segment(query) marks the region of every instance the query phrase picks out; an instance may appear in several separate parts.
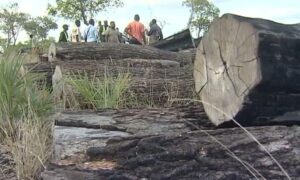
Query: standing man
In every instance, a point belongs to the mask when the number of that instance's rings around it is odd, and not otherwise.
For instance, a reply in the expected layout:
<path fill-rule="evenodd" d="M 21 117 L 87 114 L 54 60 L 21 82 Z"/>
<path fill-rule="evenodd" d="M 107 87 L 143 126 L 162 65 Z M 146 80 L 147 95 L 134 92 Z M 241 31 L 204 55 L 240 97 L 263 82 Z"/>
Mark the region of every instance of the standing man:
<path fill-rule="evenodd" d="M 110 22 L 110 26 L 104 34 L 105 34 L 105 42 L 112 43 L 120 43 L 119 36 L 120 35 L 119 30 L 118 32 L 115 28 L 115 23 L 116 22 L 112 21 Z"/>
<path fill-rule="evenodd" d="M 81 42 L 82 38 L 80 28 L 81 24 L 79 20 L 76 20 L 75 23 L 76 27 L 73 28 L 71 34 L 71 42 L 77 42 L 75 43 Z"/>
<path fill-rule="evenodd" d="M 157 25 L 157 23 L 156 19 L 153 19 L 150 23 L 150 30 L 149 32 L 146 28 L 146 33 L 149 37 L 149 44 L 152 44 L 163 39 L 163 36 L 161 28 Z"/>
<path fill-rule="evenodd" d="M 95 23 L 94 19 L 90 19 L 89 21 L 89 25 L 85 30 L 84 34 L 85 42 L 98 42 L 98 35 L 97 28 L 93 25 L 95 25 Z"/>
<path fill-rule="evenodd" d="M 103 30 L 102 34 L 103 40 L 102 42 L 106 42 L 105 33 L 109 28 L 108 23 L 108 21 L 106 20 L 104 20 Z"/>
<path fill-rule="evenodd" d="M 104 32 L 108 29 L 109 25 L 108 27 L 108 21 L 106 20 L 104 20 L 104 26 L 103 24 L 104 28 Z"/>
<path fill-rule="evenodd" d="M 143 24 L 139 22 L 140 20 L 140 18 L 138 14 L 137 13 L 134 17 L 134 21 L 128 24 L 124 31 L 130 36 L 129 44 L 135 44 L 139 45 L 146 44 L 145 33 L 145 29 Z"/>
<path fill-rule="evenodd" d="M 68 42 L 68 32 L 67 34 L 68 29 L 68 25 L 66 24 L 63 25 L 63 30 L 60 34 L 59 38 L 59 42 Z"/>
<path fill-rule="evenodd" d="M 98 35 L 100 42 L 104 42 L 104 35 L 103 37 L 104 30 L 104 26 L 103 26 L 101 21 L 98 21 L 98 31 L 99 31 Z"/>

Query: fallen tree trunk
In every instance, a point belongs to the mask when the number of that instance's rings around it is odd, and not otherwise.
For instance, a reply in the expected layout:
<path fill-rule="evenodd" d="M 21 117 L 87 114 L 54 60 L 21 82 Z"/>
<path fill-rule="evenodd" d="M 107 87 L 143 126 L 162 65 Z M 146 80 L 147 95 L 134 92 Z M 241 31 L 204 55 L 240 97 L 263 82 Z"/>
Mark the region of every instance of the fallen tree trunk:
<path fill-rule="evenodd" d="M 121 59 L 130 58 L 153 59 L 163 59 L 177 61 L 182 65 L 191 64 L 192 62 L 192 56 L 187 53 L 180 53 L 165 51 L 151 47 L 147 46 L 130 45 L 126 44 L 121 44 L 99 43 L 101 44 L 93 43 L 61 43 L 57 44 L 51 44 L 49 49 L 48 58 L 50 62 L 57 60 L 55 59 L 65 60 L 80 59 L 95 60 L 100 61 L 104 59 Z"/>
<path fill-rule="evenodd" d="M 103 77 L 107 76 L 110 77 L 116 77 L 121 74 L 125 74 L 127 73 L 133 78 L 161 79 L 182 79 L 186 78 L 191 79 L 193 78 L 192 71 L 192 66 L 180 67 L 179 63 L 174 61 L 166 60 L 157 60 L 135 59 L 126 59 L 122 60 L 112 61 L 107 61 L 104 63 L 99 63 L 96 61 L 71 60 L 65 61 L 58 61 L 53 63 L 60 67 L 64 74 L 86 74 L 92 77 Z"/>
<path fill-rule="evenodd" d="M 168 135 L 164 135 L 116 138 L 109 140 L 105 147 L 93 147 L 86 150 L 90 161 L 84 164 L 96 164 L 92 167 L 84 167 L 79 163 L 75 166 L 64 166 L 53 164 L 43 173 L 43 177 L 55 179 L 54 177 L 60 177 L 67 180 L 75 178 L 70 174 L 77 174 L 76 177 L 80 174 L 86 177 L 92 177 L 95 179 L 127 179 L 131 180 L 142 179 L 214 179 L 218 180 L 225 179 L 255 179 L 254 175 L 259 179 L 283 179 L 287 178 L 270 157 L 250 138 L 240 129 L 236 128 L 232 129 L 223 129 L 211 131 L 206 131 L 217 139 L 227 147 L 245 164 L 243 165 L 219 144 L 206 134 L 201 131 L 172 136 Z M 250 131 L 266 148 L 277 160 L 287 172 L 291 179 L 296 179 L 299 175 L 300 161 L 298 153 L 300 149 L 300 130 L 298 126 L 292 127 L 261 127 L 249 128 Z M 109 163 L 110 167 L 104 165 L 104 162 Z M 252 175 L 247 169 L 252 169 Z"/>
<path fill-rule="evenodd" d="M 130 91 L 134 94 L 139 105 L 142 103 L 145 105 L 169 105 L 171 100 L 179 98 L 193 98 L 194 88 L 192 73 L 192 65 L 188 65 L 181 68 L 177 62 L 168 60 L 156 60 L 134 59 L 126 59 L 122 60 L 111 60 L 113 61 L 106 60 L 99 64 L 98 61 L 69 60 L 52 62 L 57 65 L 52 81 L 53 85 L 59 89 L 59 84 L 62 84 L 64 79 L 76 79 L 78 75 L 89 76 L 92 80 L 96 77 L 103 80 L 107 78 L 111 79 L 111 77 L 116 78 L 120 75 L 129 75 L 130 80 L 129 87 Z M 178 104 L 182 102 L 176 102 L 173 104 Z M 60 76 L 57 78 L 57 73 Z"/>
<path fill-rule="evenodd" d="M 200 95 L 201 99 L 205 102 L 204 107 L 206 112 L 213 123 L 217 125 L 230 121 L 233 118 L 246 125 L 252 121 L 261 121 L 262 124 L 276 116 L 291 111 L 300 110 L 300 63 L 299 59 L 300 45 L 300 25 L 285 25 L 262 19 L 253 19 L 227 14 L 214 21 L 198 46 L 194 70 L 194 74 L 196 90 Z"/>
<path fill-rule="evenodd" d="M 105 143 L 110 139 L 116 137 L 126 137 L 134 135 L 144 136 L 148 135 L 169 134 L 188 132 L 192 131 L 196 127 L 200 129 L 213 129 L 214 127 L 212 123 L 207 118 L 202 107 L 200 106 L 182 106 L 184 107 L 168 108 L 128 109 L 120 109 L 116 110 L 112 109 L 107 109 L 100 111 L 93 112 L 89 111 L 69 112 L 64 112 L 58 115 L 55 119 L 55 124 L 56 126 L 54 130 L 55 139 L 55 150 L 54 155 L 56 160 L 65 160 L 78 155 L 79 154 L 85 154 L 87 148 L 97 146 L 105 146 Z"/>

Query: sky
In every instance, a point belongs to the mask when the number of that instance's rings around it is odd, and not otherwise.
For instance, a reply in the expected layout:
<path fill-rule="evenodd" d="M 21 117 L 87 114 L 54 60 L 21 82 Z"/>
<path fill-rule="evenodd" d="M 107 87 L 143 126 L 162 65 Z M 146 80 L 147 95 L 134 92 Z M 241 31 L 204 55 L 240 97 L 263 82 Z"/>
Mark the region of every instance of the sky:
<path fill-rule="evenodd" d="M 122 31 L 131 20 L 132 22 L 134 14 L 139 14 L 141 18 L 141 22 L 147 27 L 151 19 L 156 18 L 160 22 L 164 24 L 163 28 L 164 38 L 186 28 L 189 16 L 189 9 L 182 6 L 182 0 L 123 0 L 124 6 L 120 8 L 111 8 L 104 12 L 100 13 L 94 20 L 102 20 L 115 21 L 117 26 Z M 300 0 L 212 0 L 215 5 L 220 9 L 220 16 L 226 13 L 231 13 L 244 16 L 268 19 L 282 23 L 291 24 L 300 22 Z M 6 5 L 10 2 L 19 2 L 20 11 L 28 13 L 34 16 L 39 16 L 46 15 L 47 4 L 50 3 L 54 4 L 55 0 L 0 0 L 0 8 Z M 60 18 L 55 18 L 60 28 L 54 31 L 50 31 L 49 35 L 58 39 L 59 32 L 62 30 L 61 26 L 65 23 L 73 26 L 73 22 Z M 24 33 L 20 33 L 20 40 L 27 40 L 28 36 Z"/>

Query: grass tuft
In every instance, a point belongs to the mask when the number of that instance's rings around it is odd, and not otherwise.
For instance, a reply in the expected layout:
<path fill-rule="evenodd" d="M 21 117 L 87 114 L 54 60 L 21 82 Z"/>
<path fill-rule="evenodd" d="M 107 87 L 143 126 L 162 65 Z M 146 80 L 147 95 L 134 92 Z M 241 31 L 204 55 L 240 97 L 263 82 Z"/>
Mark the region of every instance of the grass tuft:
<path fill-rule="evenodd" d="M 114 108 L 123 108 L 131 105 L 134 101 L 133 96 L 129 89 L 130 78 L 129 74 L 120 74 L 116 77 L 113 77 L 105 75 L 103 78 L 95 77 L 97 76 L 90 77 L 87 73 L 83 74 L 73 74 L 68 78 L 67 82 L 79 93 L 81 98 L 83 99 L 83 104 L 92 106 L 93 109 Z M 82 100 L 78 100 L 78 102 L 82 101 Z"/>

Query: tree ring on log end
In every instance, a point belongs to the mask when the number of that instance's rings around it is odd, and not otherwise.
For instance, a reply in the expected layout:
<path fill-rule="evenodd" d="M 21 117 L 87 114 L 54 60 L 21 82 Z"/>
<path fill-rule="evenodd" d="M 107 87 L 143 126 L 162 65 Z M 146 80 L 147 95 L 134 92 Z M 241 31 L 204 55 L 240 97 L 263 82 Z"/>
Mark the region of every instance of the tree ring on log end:
<path fill-rule="evenodd" d="M 237 19 L 234 15 L 226 14 L 212 23 L 208 31 L 202 39 L 198 47 L 194 67 L 194 75 L 196 91 L 203 102 L 205 110 L 210 119 L 217 126 L 234 118 L 241 109 L 246 100 L 250 90 L 254 88 L 262 78 L 261 74 L 259 58 L 257 57 L 257 53 L 259 41 L 257 30 L 249 23 Z"/>

